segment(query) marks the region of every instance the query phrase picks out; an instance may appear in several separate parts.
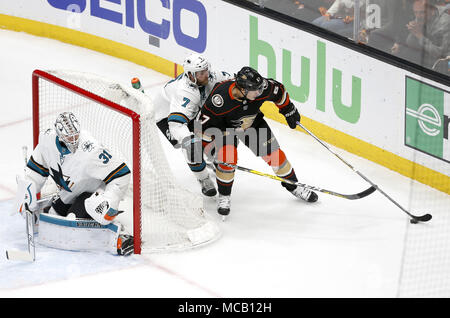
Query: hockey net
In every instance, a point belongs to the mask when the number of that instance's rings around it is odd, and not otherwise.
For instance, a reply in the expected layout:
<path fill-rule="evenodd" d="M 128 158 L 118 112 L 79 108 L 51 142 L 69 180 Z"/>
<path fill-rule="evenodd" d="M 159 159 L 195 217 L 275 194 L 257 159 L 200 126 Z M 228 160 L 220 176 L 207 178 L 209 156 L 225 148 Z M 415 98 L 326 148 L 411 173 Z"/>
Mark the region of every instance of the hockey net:
<path fill-rule="evenodd" d="M 128 200 L 119 209 L 125 210 L 127 217 L 119 220 L 129 232 L 133 232 L 135 243 L 135 253 L 181 250 L 212 242 L 220 236 L 220 230 L 216 222 L 209 218 L 203 209 L 203 201 L 201 196 L 188 191 L 177 184 L 172 174 L 159 138 L 159 133 L 154 118 L 154 107 L 150 98 L 137 90 L 92 74 L 70 71 L 48 71 L 34 70 L 33 75 L 33 138 L 34 148 L 37 144 L 39 133 L 53 127 L 57 114 L 66 111 L 72 111 L 78 119 L 82 130 L 86 130 L 115 154 L 122 156 L 132 172 L 132 183 L 130 187 Z"/>

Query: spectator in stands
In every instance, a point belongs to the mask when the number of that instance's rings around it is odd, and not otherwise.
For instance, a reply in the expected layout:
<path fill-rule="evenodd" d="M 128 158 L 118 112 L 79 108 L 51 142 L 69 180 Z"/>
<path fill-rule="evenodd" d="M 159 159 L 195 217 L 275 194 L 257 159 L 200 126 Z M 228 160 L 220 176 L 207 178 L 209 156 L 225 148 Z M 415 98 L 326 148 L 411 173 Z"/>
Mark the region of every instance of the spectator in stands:
<path fill-rule="evenodd" d="M 390 53 L 398 53 L 399 46 L 405 44 L 408 33 L 406 26 L 408 22 L 414 18 L 412 7 L 413 0 L 400 0 L 392 1 L 392 0 L 387 3 L 389 16 L 387 24 L 386 24 L 379 29 L 371 32 L 368 38 L 368 45 Z"/>
<path fill-rule="evenodd" d="M 323 28 L 334 32 L 346 37 L 352 37 L 353 35 L 354 6 L 354 0 L 335 0 L 331 6 L 324 15 L 314 20 L 312 23 Z M 361 11 L 364 7 L 365 1 L 361 1 Z"/>
<path fill-rule="evenodd" d="M 322 15 L 320 9 L 325 10 L 329 7 L 334 0 L 270 0 L 265 3 L 265 7 L 273 10 L 293 17 L 299 20 L 307 22 L 311 22 Z"/>
<path fill-rule="evenodd" d="M 328 9 L 332 4 L 335 0 L 301 0 L 295 2 L 299 2 L 304 9 L 298 12 L 295 17 L 298 19 L 311 23 L 316 19 L 324 15 Z"/>
<path fill-rule="evenodd" d="M 445 58 L 440 59 L 435 62 L 432 68 L 434 70 L 445 75 L 450 76 L 450 52 L 449 55 Z"/>
<path fill-rule="evenodd" d="M 446 8 L 441 6 L 435 6 L 430 4 L 428 0 L 415 0 L 413 6 L 415 19 L 406 24 L 409 34 L 406 40 L 406 49 L 400 52 L 400 56 L 415 63 L 422 65 L 431 69 L 438 59 L 446 58 L 450 53 L 450 15 L 446 13 Z"/>
<path fill-rule="evenodd" d="M 361 25 L 359 32 L 359 36 L 358 41 L 361 43 L 367 44 L 370 33 L 383 27 L 389 22 L 388 17 L 388 3 L 390 6 L 391 0 L 366 0 L 366 10 L 365 23 Z"/>

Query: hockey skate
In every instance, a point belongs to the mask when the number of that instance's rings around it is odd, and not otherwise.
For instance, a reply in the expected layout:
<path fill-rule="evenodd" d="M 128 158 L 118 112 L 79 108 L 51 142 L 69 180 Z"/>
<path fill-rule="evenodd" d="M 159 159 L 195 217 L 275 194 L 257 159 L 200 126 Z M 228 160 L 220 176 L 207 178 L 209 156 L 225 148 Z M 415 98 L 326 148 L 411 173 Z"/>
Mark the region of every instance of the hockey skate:
<path fill-rule="evenodd" d="M 134 251 L 134 240 L 133 236 L 125 234 L 120 234 L 117 241 L 117 251 L 118 255 L 125 256 L 132 254 Z"/>
<path fill-rule="evenodd" d="M 216 189 L 212 180 L 211 180 L 208 175 L 208 177 L 204 178 L 206 179 L 198 180 L 201 186 L 202 192 L 205 196 L 212 197 L 216 195 L 217 193 Z"/>
<path fill-rule="evenodd" d="M 223 222 L 225 220 L 226 216 L 230 214 L 231 196 L 229 195 L 225 195 L 219 194 L 218 201 L 217 200 L 218 206 L 217 204 L 218 208 L 217 210 L 220 215 L 222 215 Z"/>
<path fill-rule="evenodd" d="M 299 186 L 297 186 L 294 190 L 290 191 L 289 192 L 293 194 L 296 197 L 308 202 L 316 202 L 318 199 L 318 195 L 314 192 L 313 191 L 303 187 Z"/>

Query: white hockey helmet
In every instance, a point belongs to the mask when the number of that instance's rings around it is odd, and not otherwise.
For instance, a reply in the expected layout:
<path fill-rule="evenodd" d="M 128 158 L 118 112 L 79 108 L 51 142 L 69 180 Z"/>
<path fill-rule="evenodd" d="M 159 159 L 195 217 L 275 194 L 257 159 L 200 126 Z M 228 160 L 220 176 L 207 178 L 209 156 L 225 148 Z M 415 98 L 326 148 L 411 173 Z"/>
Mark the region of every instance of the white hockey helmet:
<path fill-rule="evenodd" d="M 67 148 L 74 154 L 78 147 L 80 131 L 80 126 L 78 121 L 75 116 L 72 112 L 64 112 L 57 116 L 55 123 L 55 129 L 56 133 L 59 138 L 60 142 L 64 143 Z"/>
<path fill-rule="evenodd" d="M 194 79 L 194 84 L 196 84 L 197 80 L 196 75 L 195 77 L 196 72 L 210 69 L 210 64 L 206 58 L 199 54 L 195 53 L 194 53 L 185 58 L 185 59 L 183 63 L 184 72 L 189 75 L 190 73 Z"/>

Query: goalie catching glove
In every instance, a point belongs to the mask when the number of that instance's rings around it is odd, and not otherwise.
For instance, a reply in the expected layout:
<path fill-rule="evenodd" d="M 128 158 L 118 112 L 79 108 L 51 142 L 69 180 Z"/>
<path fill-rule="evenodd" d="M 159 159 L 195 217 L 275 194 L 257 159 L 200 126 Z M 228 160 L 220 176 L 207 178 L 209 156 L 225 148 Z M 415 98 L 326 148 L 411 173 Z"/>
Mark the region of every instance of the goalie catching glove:
<path fill-rule="evenodd" d="M 287 123 L 291 129 L 295 129 L 297 125 L 297 122 L 300 122 L 301 117 L 297 109 L 293 103 L 291 103 L 286 106 L 280 109 L 279 112 L 285 116 Z"/>
<path fill-rule="evenodd" d="M 119 201 L 117 195 L 114 194 L 114 191 L 104 191 L 98 190 L 84 201 L 84 206 L 86 211 L 94 220 L 103 225 L 106 225 L 113 221 L 119 213 L 118 209 Z"/>

